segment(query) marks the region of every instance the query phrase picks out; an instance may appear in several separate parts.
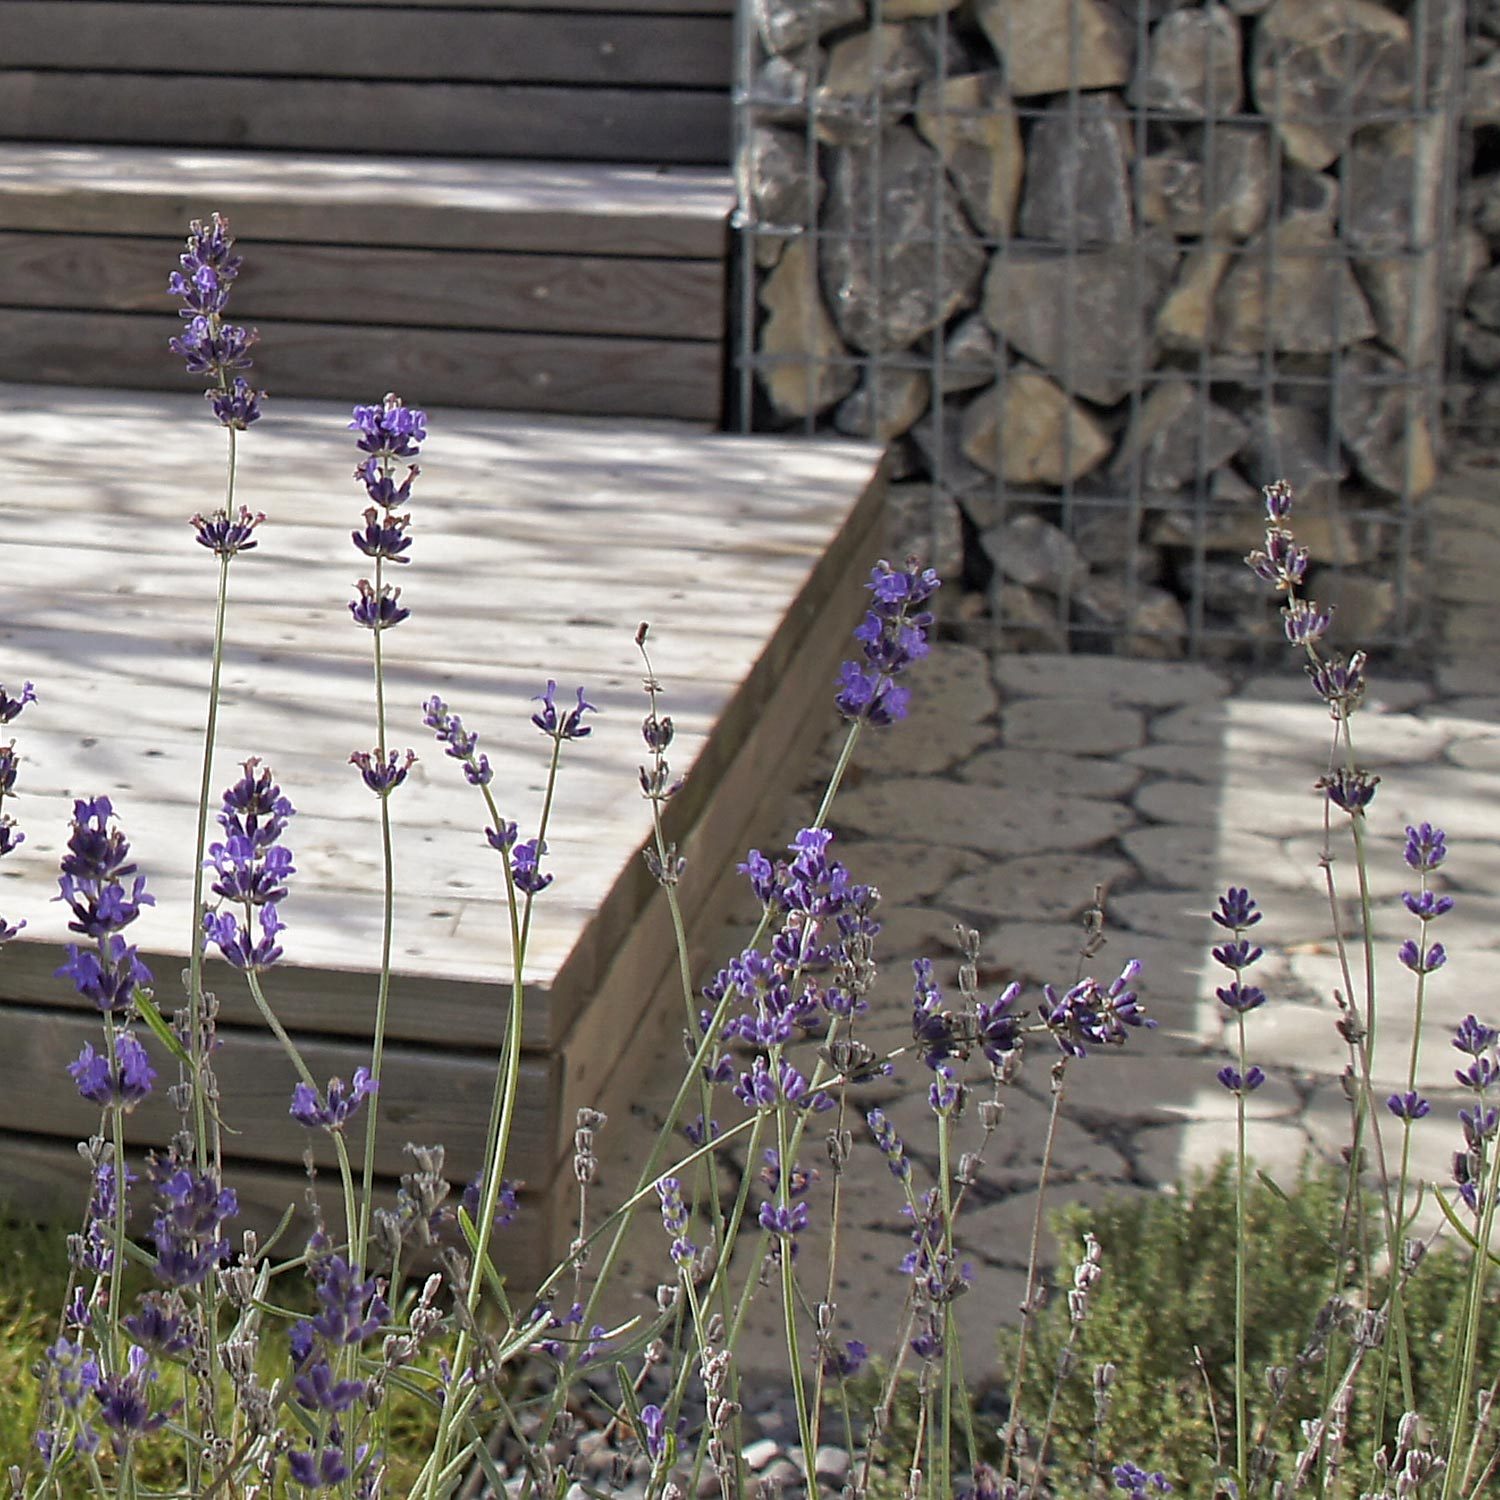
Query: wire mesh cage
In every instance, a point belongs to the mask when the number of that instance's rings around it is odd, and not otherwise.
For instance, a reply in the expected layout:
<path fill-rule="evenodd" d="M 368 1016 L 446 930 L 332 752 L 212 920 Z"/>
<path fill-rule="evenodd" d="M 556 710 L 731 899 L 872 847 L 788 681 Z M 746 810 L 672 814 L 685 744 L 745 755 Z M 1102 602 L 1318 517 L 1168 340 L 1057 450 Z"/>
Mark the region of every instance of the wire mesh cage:
<path fill-rule="evenodd" d="M 1258 485 L 1284 477 L 1299 490 L 1299 525 L 1324 568 L 1311 592 L 1340 606 L 1341 633 L 1367 644 L 1408 642 L 1421 625 L 1421 499 L 1437 479 L 1465 21 L 1463 0 L 743 0 L 739 21 L 736 95 L 739 257 L 736 418 L 744 428 L 832 430 L 889 444 L 895 531 L 949 574 L 963 573 L 974 613 L 1011 649 L 1111 651 L 1141 656 L 1230 655 L 1280 635 L 1279 619 L 1241 559 L 1259 537 Z"/>

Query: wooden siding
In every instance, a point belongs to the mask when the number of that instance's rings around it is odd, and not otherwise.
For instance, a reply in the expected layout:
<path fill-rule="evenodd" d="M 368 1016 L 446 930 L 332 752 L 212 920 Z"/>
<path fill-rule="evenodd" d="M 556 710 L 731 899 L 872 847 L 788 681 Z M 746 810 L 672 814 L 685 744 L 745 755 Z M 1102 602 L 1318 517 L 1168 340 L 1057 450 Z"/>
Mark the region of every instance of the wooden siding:
<path fill-rule="evenodd" d="M 623 1113 L 646 1071 L 676 1064 L 682 1005 L 666 914 L 637 854 L 650 822 L 634 785 L 642 701 L 631 636 L 649 618 L 687 784 L 669 812 L 690 867 L 682 892 L 701 961 L 747 842 L 763 838 L 807 748 L 830 725 L 830 686 L 877 542 L 878 498 L 870 449 L 707 436 L 677 427 L 562 423 L 433 411 L 413 565 L 403 583 L 414 614 L 386 643 L 394 738 L 423 756 L 395 804 L 399 898 L 382 1180 L 391 1187 L 405 1142 L 446 1139 L 455 1181 L 473 1170 L 509 996 L 498 873 L 478 831 L 483 806 L 420 728 L 416 704 L 436 690 L 482 735 L 507 814 L 525 820 L 540 794 L 541 748 L 526 701 L 545 677 L 586 684 L 601 709 L 594 737 L 569 750 L 548 846 L 557 881 L 539 900 L 530 962 L 516 1168 L 534 1192 L 523 1254 L 535 1264 L 568 1233 L 554 1212 L 576 1107 L 587 1102 Z M 98 1023 L 54 973 L 66 935 L 51 889 L 71 796 L 110 792 L 158 899 L 135 932 L 169 1007 L 184 958 L 192 795 L 211 609 L 212 569 L 182 519 L 219 489 L 222 441 L 196 399 L 7 387 L 0 395 L 0 433 L 10 472 L 0 503 L 5 610 L 0 611 L 0 672 L 37 682 L 39 701 L 17 725 L 27 839 L 2 871 L 5 915 L 31 922 L 0 963 L 0 1044 L 24 1060 L 25 1081 L 0 1103 L 0 1193 L 45 1198 L 46 1163 L 68 1172 L 67 1138 L 93 1126 L 60 1070 Z M 348 624 L 342 601 L 359 562 L 345 540 L 359 503 L 349 477 L 347 410 L 281 402 L 242 439 L 241 495 L 271 514 L 260 548 L 234 565 L 219 784 L 245 754 L 265 754 L 299 810 L 290 838 L 299 872 L 286 908 L 288 960 L 267 978 L 270 997 L 320 1073 L 348 1077 L 365 1057 L 379 901 L 373 802 L 345 762 L 369 730 L 368 637 Z M 294 1194 L 302 1138 L 284 1116 L 292 1078 L 234 975 L 216 965 L 212 981 L 224 1007 L 226 1112 L 243 1133 L 230 1147 L 267 1203 Z M 168 1122 L 143 1111 L 132 1118 L 131 1141 L 142 1146 Z"/>
<path fill-rule="evenodd" d="M 367 12 L 336 5 L 95 3 L 91 0 L 0 0 L 0 136 L 12 139 L 401 154 L 721 164 L 728 161 L 732 20 L 723 13 L 685 15 L 633 6 L 575 14 L 538 8 L 387 6 Z"/>

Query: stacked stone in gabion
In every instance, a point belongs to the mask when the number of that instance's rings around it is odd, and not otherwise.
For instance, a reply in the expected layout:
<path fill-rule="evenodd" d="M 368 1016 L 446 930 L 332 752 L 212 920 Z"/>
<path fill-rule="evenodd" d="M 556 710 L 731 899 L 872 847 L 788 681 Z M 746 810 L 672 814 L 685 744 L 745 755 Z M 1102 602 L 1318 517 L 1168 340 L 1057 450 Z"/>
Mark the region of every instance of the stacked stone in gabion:
<path fill-rule="evenodd" d="M 1285 476 L 1326 531 L 1317 551 L 1347 567 L 1338 585 L 1346 630 L 1368 639 L 1399 628 L 1393 552 L 1410 546 L 1412 504 L 1433 484 L 1442 347 L 1442 278 L 1462 0 L 1230 0 L 1193 6 L 1154 0 L 754 0 L 758 39 L 740 160 L 741 214 L 761 311 L 749 366 L 759 422 L 825 427 L 894 444 L 896 516 L 948 572 L 988 578 L 988 607 L 1015 645 L 1064 650 L 1081 644 L 1162 656 L 1277 627 L 1258 595 L 1242 587 L 1240 558 L 1256 540 L 1256 486 Z"/>

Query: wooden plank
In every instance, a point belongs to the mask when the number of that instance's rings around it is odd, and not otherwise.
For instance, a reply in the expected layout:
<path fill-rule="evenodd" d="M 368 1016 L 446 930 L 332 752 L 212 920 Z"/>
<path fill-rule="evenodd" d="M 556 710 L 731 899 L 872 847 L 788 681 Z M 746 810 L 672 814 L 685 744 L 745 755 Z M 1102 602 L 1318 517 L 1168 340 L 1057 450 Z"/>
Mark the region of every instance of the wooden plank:
<path fill-rule="evenodd" d="M 6 69 L 0 72 L 0 135 L 20 140 L 165 144 L 189 140 L 195 147 L 268 148 L 314 151 L 532 157 L 647 163 L 724 164 L 730 157 L 729 95 L 723 90 L 641 89 L 391 82 L 280 80 L 179 76 L 166 85 L 158 78 L 139 75 Z"/>
<path fill-rule="evenodd" d="M 736 0 L 507 0 L 495 5 L 491 0 L 254 0 L 254 4 L 284 8 L 303 8 L 311 3 L 327 9 L 361 13 L 370 8 L 384 8 L 451 11 L 473 10 L 518 11 L 604 12 L 637 15 L 734 15 Z M 245 0 L 160 0 L 171 6 L 190 4 L 243 4 Z M 11 4 L 29 3 L 29 0 L 0 0 L 0 17 Z M 49 0 L 58 9 L 73 5 L 74 0 Z M 104 0 L 112 4 L 136 3 L 136 0 Z"/>
<path fill-rule="evenodd" d="M 16 1 L 0 6 L 6 66 L 23 69 L 313 78 L 344 78 L 692 87 L 728 89 L 732 72 L 730 18 L 489 10 L 445 13 L 403 8 L 373 12 L 351 26 L 349 13 L 326 5 L 305 5 L 269 13 L 257 4 L 115 3 Z"/>
<path fill-rule="evenodd" d="M 377 1171 L 392 1177 L 406 1169 L 405 1141 L 445 1145 L 456 1174 L 471 1175 L 481 1163 L 498 1059 L 494 1057 L 393 1045 L 386 1049 L 380 1112 L 384 1126 L 377 1147 Z M 0 1049 L 14 1063 L 14 1076 L 0 1096 L 0 1130 L 27 1130 L 79 1140 L 99 1131 L 100 1110 L 80 1097 L 66 1070 L 87 1042 L 100 1052 L 104 1045 L 98 1017 L 0 1003 Z M 263 1162 L 299 1163 L 309 1146 L 321 1166 L 336 1167 L 337 1157 L 325 1132 L 309 1132 L 289 1116 L 289 1105 L 298 1074 L 270 1034 L 225 1027 L 215 1065 L 221 1090 L 223 1118 L 236 1134 L 226 1137 L 226 1153 Z M 560 1058 L 529 1053 L 522 1066 L 513 1146 L 518 1163 L 545 1164 L 552 1160 L 557 1138 Z M 141 1146 L 164 1144 L 180 1124 L 165 1092 L 176 1073 L 157 1042 L 142 1030 L 140 1037 L 164 1082 L 125 1120 L 126 1143 Z M 334 1076 L 350 1079 L 356 1067 L 369 1064 L 369 1046 L 303 1036 L 294 1038 L 310 1070 L 322 1084 Z"/>
<path fill-rule="evenodd" d="M 6 1211 L 42 1222 L 81 1225 L 89 1194 L 88 1170 L 73 1144 L 42 1136 L 0 1132 L 0 1186 Z M 523 1191 L 518 1218 L 500 1233 L 494 1247 L 495 1260 L 512 1290 L 529 1294 L 560 1259 L 569 1237 L 565 1216 L 577 1194 L 571 1177 L 540 1192 Z M 290 1204 L 295 1211 L 278 1253 L 299 1252 L 313 1226 L 305 1204 L 307 1180 L 303 1172 L 263 1166 L 226 1156 L 225 1183 L 236 1191 L 240 1211 L 227 1230 L 236 1249 L 245 1230 L 254 1229 L 264 1242 Z M 335 1175 L 322 1173 L 317 1181 L 320 1205 L 330 1226 L 341 1224 L 340 1192 Z M 126 1156 L 144 1184 L 136 1189 L 132 1230 L 138 1237 L 147 1226 L 144 1152 L 129 1151 Z M 397 1182 L 377 1178 L 373 1202 L 377 1208 L 392 1208 L 396 1203 Z M 420 1259 L 413 1262 L 408 1274 L 420 1274 L 429 1267 Z M 456 1198 L 462 1180 L 454 1180 Z"/>
<path fill-rule="evenodd" d="M 234 317 L 249 322 L 276 318 L 334 323 L 367 321 L 375 307 L 386 325 L 699 339 L 724 325 L 724 262 L 362 248 L 257 243 L 235 288 Z M 12 307 L 161 312 L 172 306 L 164 280 L 180 251 L 180 242 L 140 238 L 0 232 L 0 303 Z"/>
<path fill-rule="evenodd" d="M 424 401 L 485 409 L 718 421 L 722 397 L 721 348 L 713 342 L 418 329 L 263 321 L 256 358 L 256 381 L 275 395 L 332 398 L 349 392 L 422 391 Z M 124 314 L 17 310 L 0 312 L 0 380 L 29 379 L 73 385 L 188 390 L 194 384 L 162 350 L 173 329 L 171 320 Z"/>
<path fill-rule="evenodd" d="M 688 837 L 741 744 L 767 715 L 827 585 L 820 558 L 837 549 L 875 462 L 871 449 L 588 423 L 553 423 L 434 411 L 415 562 L 406 589 L 416 612 L 386 643 L 394 742 L 427 746 L 414 706 L 437 690 L 484 736 L 508 814 L 523 819 L 538 803 L 539 748 L 526 701 L 547 675 L 585 683 L 602 710 L 594 736 L 568 758 L 550 837 L 559 881 L 538 904 L 528 1039 L 553 1046 L 589 997 L 650 892 L 637 853 L 649 830 L 648 811 L 634 789 L 641 699 L 632 636 L 638 619 L 653 620 L 658 666 L 679 731 L 672 762 L 690 779 L 673 808 L 675 837 Z M 192 543 L 182 518 L 221 487 L 220 435 L 203 421 L 196 398 L 136 397 L 17 387 L 2 392 L 0 427 L 11 475 L 0 501 L 7 565 L 0 634 L 2 680 L 34 678 L 43 697 L 22 726 L 25 844 L 0 867 L 0 910 L 32 924 L 6 954 L 7 976 L 38 947 L 66 942 L 61 909 L 49 902 L 71 797 L 129 786 L 120 807 L 162 904 L 143 915 L 138 934 L 167 993 L 187 951 L 183 900 L 211 604 L 212 564 Z M 235 564 L 218 787 L 244 754 L 266 754 L 302 811 L 292 841 L 299 866 L 291 952 L 318 958 L 271 976 L 276 1003 L 298 1027 L 355 1034 L 369 1025 L 375 911 L 371 814 L 344 760 L 370 733 L 370 681 L 342 604 L 358 560 L 348 548 L 348 517 L 357 510 L 343 411 L 283 402 L 243 439 L 239 495 L 272 513 L 260 549 Z M 477 838 L 483 807 L 452 766 L 429 749 L 395 805 L 399 865 L 435 898 L 401 897 L 395 1034 L 493 1047 L 503 1024 L 507 949 L 497 929 L 493 856 Z M 46 954 L 22 999 L 45 999 Z M 241 986 L 224 983 L 224 999 L 246 1017 Z M 107 477 L 96 466 L 101 450 L 114 456 Z"/>
<path fill-rule="evenodd" d="M 733 185 L 725 172 L 683 167 L 659 169 L 606 164 L 350 157 L 88 145 L 62 146 L 0 143 L 0 229 L 151 235 L 181 240 L 189 220 L 217 210 L 230 216 L 242 244 L 275 240 L 327 245 L 335 225 L 339 242 L 358 245 L 722 259 L 727 252 L 727 219 L 734 202 Z"/>

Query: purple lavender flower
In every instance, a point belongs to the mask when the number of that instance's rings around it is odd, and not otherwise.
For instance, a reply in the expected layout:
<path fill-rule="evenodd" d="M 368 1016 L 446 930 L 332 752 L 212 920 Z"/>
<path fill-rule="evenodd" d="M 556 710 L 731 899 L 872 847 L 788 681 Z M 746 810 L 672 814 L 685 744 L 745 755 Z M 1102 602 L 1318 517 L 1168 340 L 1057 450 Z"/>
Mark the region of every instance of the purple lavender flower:
<path fill-rule="evenodd" d="M 1282 610 L 1284 632 L 1289 643 L 1306 647 L 1314 644 L 1323 638 L 1331 627 L 1333 616 L 1333 606 L 1321 607 L 1309 600 L 1292 597 Z"/>
<path fill-rule="evenodd" d="M 236 1193 L 223 1187 L 212 1171 L 200 1172 L 171 1153 L 164 1157 L 152 1156 L 149 1170 L 158 1208 L 152 1231 L 157 1254 L 156 1277 L 167 1286 L 182 1287 L 197 1285 L 230 1255 L 229 1241 L 221 1236 L 222 1224 L 239 1213 Z"/>
<path fill-rule="evenodd" d="M 1360 770 L 1340 769 L 1319 779 L 1315 784 L 1317 788 L 1324 791 L 1331 802 L 1346 813 L 1351 815 L 1362 814 L 1373 800 L 1380 778 Z"/>
<path fill-rule="evenodd" d="M 1448 856 L 1448 837 L 1441 828 L 1434 828 L 1431 823 L 1424 823 L 1414 828 L 1409 822 L 1406 827 L 1406 846 L 1404 857 L 1413 870 L 1435 870 Z"/>
<path fill-rule="evenodd" d="M 690 1266 L 697 1249 L 687 1237 L 689 1214 L 683 1199 L 680 1180 L 671 1176 L 665 1176 L 657 1180 L 654 1186 L 660 1200 L 663 1228 L 672 1238 L 670 1253 L 674 1264 L 681 1268 Z"/>
<path fill-rule="evenodd" d="M 232 912 L 204 913 L 203 928 L 206 941 L 217 947 L 222 957 L 234 967 L 243 971 L 260 972 L 271 967 L 283 956 L 284 950 L 277 941 L 278 934 L 285 928 L 274 905 L 264 905 L 260 910 L 261 937 L 255 938 L 248 921 L 243 925 Z"/>
<path fill-rule="evenodd" d="M 403 554 L 411 547 L 412 539 L 407 533 L 411 516 L 387 514 L 383 517 L 373 506 L 364 510 L 365 527 L 351 533 L 351 539 L 358 550 L 366 556 L 403 566 L 411 561 Z"/>
<path fill-rule="evenodd" d="M 325 1435 L 306 1449 L 291 1449 L 287 1454 L 288 1472 L 298 1485 L 309 1490 L 335 1489 L 342 1485 L 353 1471 L 342 1428 L 336 1418 L 331 1420 Z M 369 1446 L 361 1443 L 352 1456 L 354 1467 L 363 1462 Z"/>
<path fill-rule="evenodd" d="M 399 603 L 401 588 L 382 583 L 378 588 L 365 578 L 356 583 L 357 598 L 349 603 L 348 607 L 355 623 L 372 630 L 380 631 L 391 628 L 409 617 L 410 611 Z"/>
<path fill-rule="evenodd" d="M 259 335 L 223 321 L 232 285 L 243 263 L 234 252 L 227 219 L 215 213 L 210 221 L 192 220 L 180 268 L 169 276 L 168 292 L 180 300 L 179 316 L 184 320 L 182 333 L 169 341 L 169 348 L 185 361 L 190 373 L 207 377 L 214 383 L 205 394 L 220 424 L 241 431 L 260 418 L 259 404 L 265 393 L 253 390 L 242 377 L 231 378 L 231 372 L 251 367 L 250 351 Z"/>
<path fill-rule="evenodd" d="M 1272 524 L 1267 527 L 1262 548 L 1251 552 L 1245 559 L 1248 566 L 1263 580 L 1271 584 L 1279 592 L 1290 592 L 1304 581 L 1310 558 L 1308 549 L 1297 545 L 1292 533 L 1279 525 Z"/>
<path fill-rule="evenodd" d="M 434 695 L 423 703 L 423 723 L 433 731 L 439 743 L 445 745 L 445 754 L 460 761 L 464 767 L 466 777 L 472 785 L 489 785 L 493 772 L 486 756 L 477 752 L 478 736 L 465 730 L 461 718 L 450 711 L 442 699 Z"/>
<path fill-rule="evenodd" d="M 12 698 L 0 684 L 0 725 L 10 724 L 28 704 L 37 701 L 33 684 L 27 680 L 23 685 L 19 695 Z"/>
<path fill-rule="evenodd" d="M 581 739 L 591 734 L 592 728 L 582 723 L 582 716 L 587 711 L 598 712 L 597 707 L 586 701 L 582 687 L 576 688 L 576 706 L 559 716 L 554 699 L 557 688 L 556 682 L 549 679 L 544 692 L 531 700 L 542 703 L 544 707 L 531 715 L 533 724 L 554 740 Z"/>
<path fill-rule="evenodd" d="M 1409 1121 L 1420 1119 L 1430 1113 L 1431 1103 L 1419 1093 L 1413 1090 L 1391 1095 L 1386 1101 L 1388 1109 L 1396 1118 Z"/>
<path fill-rule="evenodd" d="M 1329 706 L 1331 715 L 1336 719 L 1346 719 L 1362 702 L 1366 687 L 1364 671 L 1367 660 L 1366 652 L 1358 651 L 1346 659 L 1340 656 L 1308 666 L 1307 672 L 1314 689 Z"/>
<path fill-rule="evenodd" d="M 546 853 L 546 844 L 543 840 L 533 839 L 515 845 L 511 854 L 512 876 L 517 888 L 528 895 L 538 894 L 553 882 L 553 874 L 541 872 L 539 866 L 540 857 Z"/>
<path fill-rule="evenodd" d="M 1447 914 L 1453 909 L 1454 899 L 1446 895 L 1440 895 L 1431 890 L 1425 890 L 1416 893 L 1410 892 L 1403 892 L 1403 903 L 1409 912 L 1425 923 Z"/>
<path fill-rule="evenodd" d="M 912 1172 L 911 1164 L 906 1155 L 903 1142 L 884 1112 L 876 1108 L 867 1111 L 866 1122 L 874 1142 L 885 1158 L 890 1172 L 899 1180 L 909 1180 Z"/>
<path fill-rule="evenodd" d="M 647 1456 L 653 1465 L 659 1463 L 665 1455 L 667 1447 L 667 1436 L 664 1413 L 660 1407 L 654 1404 L 649 1404 L 641 1409 L 640 1420 L 642 1443 Z"/>
<path fill-rule="evenodd" d="M 913 563 L 901 571 L 882 559 L 872 571 L 867 585 L 872 595 L 872 607 L 853 634 L 863 649 L 865 666 L 849 660 L 841 666 L 836 704 L 845 718 L 882 726 L 906 717 L 908 698 L 905 689 L 895 686 L 893 679 L 929 651 L 927 636 L 934 620 L 931 613 L 920 608 L 941 586 L 935 570 L 922 570 Z"/>
<path fill-rule="evenodd" d="M 1273 524 L 1278 524 L 1289 516 L 1294 502 L 1294 493 L 1289 483 L 1283 479 L 1278 479 L 1262 487 L 1262 494 L 1268 520 Z"/>
<path fill-rule="evenodd" d="M 784 1209 L 770 1202 L 762 1202 L 758 1212 L 758 1222 L 762 1228 L 781 1238 L 795 1241 L 795 1237 L 808 1226 L 810 1221 L 806 1202 L 797 1201 Z"/>
<path fill-rule="evenodd" d="M 96 1053 L 91 1044 L 86 1042 L 78 1057 L 68 1068 L 82 1097 L 105 1109 L 118 1108 L 127 1113 L 150 1094 L 157 1076 L 141 1043 L 130 1032 L 120 1032 L 115 1039 L 115 1066 L 111 1068 L 108 1055 Z"/>
<path fill-rule="evenodd" d="M 1452 1044 L 1457 1050 L 1476 1057 L 1493 1048 L 1500 1039 L 1500 1031 L 1480 1023 L 1475 1015 L 1469 1014 L 1456 1029 Z"/>
<path fill-rule="evenodd" d="M 409 459 L 418 456 L 420 444 L 426 440 L 426 413 L 418 409 L 406 407 L 396 394 L 387 394 L 380 405 L 359 406 L 354 409 L 350 429 L 361 434 L 356 441 L 357 448 L 377 459 Z"/>
<path fill-rule="evenodd" d="M 123 1326 L 134 1342 L 153 1353 L 171 1359 L 185 1355 L 193 1346 L 190 1323 L 184 1315 L 175 1293 L 165 1296 L 158 1292 L 147 1292 L 140 1297 L 136 1313 L 123 1319 Z"/>
<path fill-rule="evenodd" d="M 1260 1066 L 1252 1065 L 1243 1075 L 1235 1067 L 1227 1065 L 1218 1070 L 1216 1078 L 1226 1090 L 1234 1094 L 1248 1093 L 1258 1089 L 1264 1082 L 1266 1076 Z"/>
<path fill-rule="evenodd" d="M 371 752 L 353 752 L 348 761 L 357 767 L 366 786 L 378 796 L 385 797 L 404 782 L 417 758 L 414 752 L 408 749 L 403 756 L 397 750 L 388 750 L 383 756 L 378 747 Z"/>
<path fill-rule="evenodd" d="M 1500 1066 L 1487 1054 L 1475 1058 L 1469 1066 L 1455 1072 L 1455 1078 L 1461 1085 L 1481 1094 L 1486 1093 L 1500 1076 Z"/>
<path fill-rule="evenodd" d="M 138 1346 L 132 1346 L 128 1355 L 128 1369 L 123 1373 L 102 1376 L 94 1392 L 101 1422 L 113 1432 L 116 1451 L 122 1454 L 131 1440 L 161 1429 L 177 1404 L 166 1410 L 153 1410 L 150 1401 L 150 1386 L 158 1378 L 151 1366 L 149 1352 Z"/>
<path fill-rule="evenodd" d="M 1211 951 L 1213 958 L 1223 966 L 1232 970 L 1239 971 L 1249 967 L 1263 956 L 1263 950 L 1242 937 L 1238 937 L 1232 942 L 1214 947 Z"/>
<path fill-rule="evenodd" d="M 340 1077 L 330 1079 L 324 1100 L 319 1100 L 316 1090 L 304 1081 L 295 1086 L 290 1113 L 298 1122 L 311 1129 L 321 1128 L 331 1133 L 341 1131 L 366 1097 L 378 1091 L 379 1085 L 365 1066 L 355 1069 L 351 1085 L 346 1086 Z"/>
<path fill-rule="evenodd" d="M 1154 1491 L 1159 1494 L 1170 1493 L 1173 1488 L 1162 1471 L 1155 1471 L 1149 1474 L 1134 1463 L 1126 1461 L 1114 1467 L 1111 1472 L 1116 1488 L 1126 1492 L 1131 1500 L 1149 1500 L 1148 1491 Z"/>
<path fill-rule="evenodd" d="M 224 559 L 255 548 L 259 545 L 253 533 L 266 519 L 265 513 L 253 513 L 242 505 L 232 517 L 227 510 L 222 508 L 208 515 L 196 514 L 190 518 L 190 524 L 194 527 L 198 543 Z"/>
<path fill-rule="evenodd" d="M 1220 899 L 1218 908 L 1210 917 L 1218 925 L 1237 932 L 1257 924 L 1263 916 L 1247 889 L 1230 887 Z"/>
<path fill-rule="evenodd" d="M 502 1178 L 495 1208 L 494 1227 L 502 1230 L 514 1223 L 520 1212 L 518 1195 L 523 1183 L 517 1180 Z M 469 1215 L 470 1221 L 477 1224 L 481 1211 L 482 1173 L 476 1173 L 466 1185 L 461 1195 L 461 1205 Z"/>
<path fill-rule="evenodd" d="M 1038 1013 L 1064 1054 L 1081 1058 L 1087 1055 L 1087 1045 L 1123 1046 L 1128 1036 L 1128 1028 L 1154 1027 L 1157 1023 L 1145 1015 L 1135 992 L 1128 987 L 1140 971 L 1139 961 L 1131 959 L 1107 988 L 1092 978 L 1085 978 L 1060 996 L 1050 984 L 1043 987 L 1045 1000 Z"/>
<path fill-rule="evenodd" d="M 138 950 L 115 933 L 103 941 L 97 950 L 87 950 L 68 944 L 69 961 L 55 971 L 57 976 L 68 978 L 82 997 L 90 1001 L 103 1013 L 119 1018 L 128 1016 L 134 1008 L 136 990 L 150 987 L 152 974 L 138 957 Z"/>
<path fill-rule="evenodd" d="M 1398 958 L 1403 965 L 1416 974 L 1423 975 L 1433 972 L 1445 965 L 1447 956 L 1443 943 L 1434 943 L 1429 946 L 1421 947 L 1413 940 L 1409 939 L 1402 943 L 1398 951 Z"/>
<path fill-rule="evenodd" d="M 240 909 L 239 915 L 229 911 L 205 912 L 201 923 L 206 941 L 218 947 L 223 957 L 238 969 L 261 970 L 271 966 L 283 955 L 276 937 L 286 927 L 279 915 L 279 903 L 287 896 L 287 882 L 295 872 L 291 852 L 280 841 L 295 810 L 276 783 L 270 770 L 253 757 L 244 762 L 244 775 L 224 791 L 218 822 L 226 837 L 210 845 L 205 866 L 216 874 L 211 889 L 220 899 Z M 260 938 L 253 936 L 252 913 L 259 910 Z"/>
<path fill-rule="evenodd" d="M 848 1379 L 857 1376 L 868 1360 L 869 1350 L 865 1343 L 856 1339 L 849 1339 L 843 1344 L 842 1348 L 830 1343 L 823 1348 L 821 1355 L 821 1364 L 824 1375 L 829 1378 Z"/>

